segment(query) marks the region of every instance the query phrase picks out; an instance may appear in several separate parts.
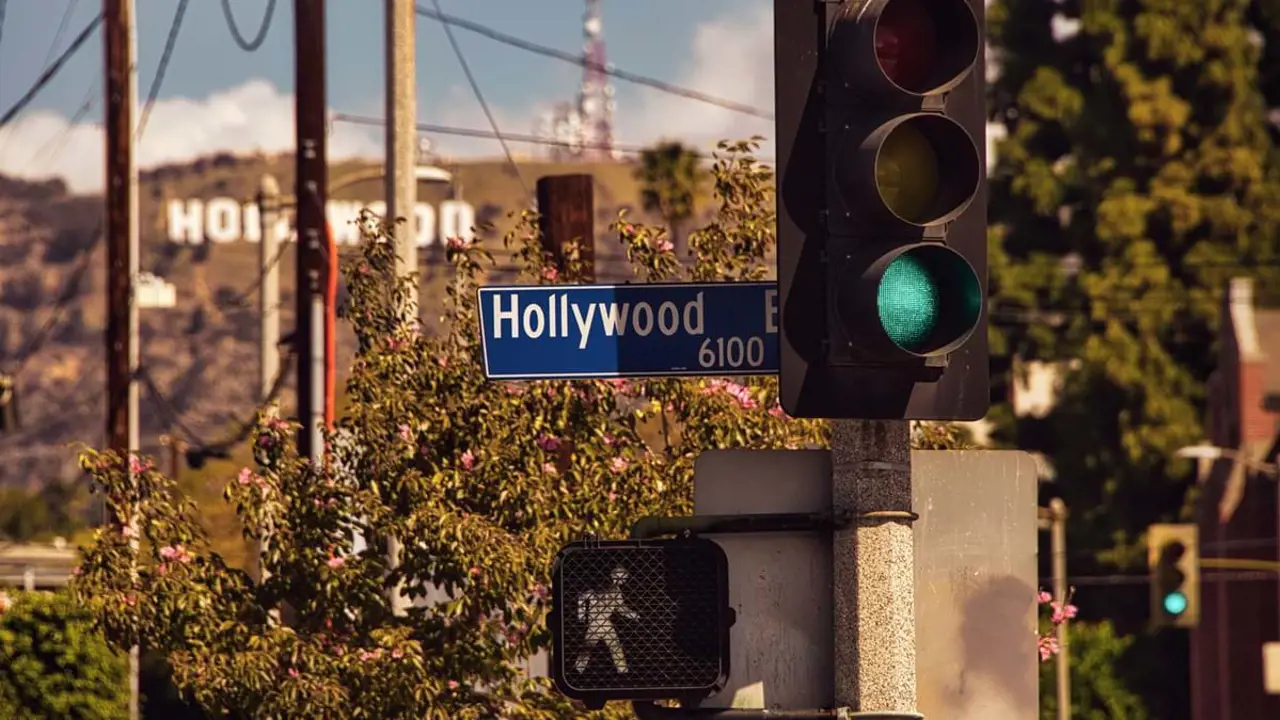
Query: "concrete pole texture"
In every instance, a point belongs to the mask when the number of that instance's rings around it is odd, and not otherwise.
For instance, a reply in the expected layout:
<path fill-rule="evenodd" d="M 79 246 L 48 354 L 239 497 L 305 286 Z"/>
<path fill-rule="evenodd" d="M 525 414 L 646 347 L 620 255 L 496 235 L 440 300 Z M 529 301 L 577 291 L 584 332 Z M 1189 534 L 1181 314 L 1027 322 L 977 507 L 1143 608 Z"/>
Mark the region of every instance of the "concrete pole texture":
<path fill-rule="evenodd" d="M 905 421 L 856 421 L 834 420 L 831 449 L 833 470 L 832 499 L 836 516 L 847 513 L 856 519 L 848 526 L 833 533 L 834 681 L 836 707 L 851 707 L 860 718 L 923 718 L 917 710 L 913 520 L 910 457 L 910 424 Z"/>

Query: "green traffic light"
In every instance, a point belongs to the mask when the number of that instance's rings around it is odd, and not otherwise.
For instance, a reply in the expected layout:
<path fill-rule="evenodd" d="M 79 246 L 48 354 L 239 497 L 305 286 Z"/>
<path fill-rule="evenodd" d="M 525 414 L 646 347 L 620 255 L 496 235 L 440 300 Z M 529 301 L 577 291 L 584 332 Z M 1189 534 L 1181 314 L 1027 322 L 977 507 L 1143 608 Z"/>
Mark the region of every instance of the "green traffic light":
<path fill-rule="evenodd" d="M 1188 600 L 1185 594 L 1179 591 L 1175 591 L 1166 595 L 1163 600 L 1163 606 L 1166 612 L 1172 615 L 1180 615 L 1185 612 L 1188 606 Z"/>
<path fill-rule="evenodd" d="M 963 257 L 940 245 L 920 245 L 890 260 L 880 277 L 876 298 L 879 323 L 885 334 L 894 344 L 908 352 L 923 356 L 947 352 L 971 334 L 979 319 L 983 301 L 980 281 Z"/>
<path fill-rule="evenodd" d="M 922 346 L 936 330 L 940 314 L 940 295 L 937 283 L 925 264 L 911 254 L 904 254 L 893 260 L 884 272 L 878 291 L 878 308 L 880 321 L 890 339 L 899 346 L 913 351 Z"/>

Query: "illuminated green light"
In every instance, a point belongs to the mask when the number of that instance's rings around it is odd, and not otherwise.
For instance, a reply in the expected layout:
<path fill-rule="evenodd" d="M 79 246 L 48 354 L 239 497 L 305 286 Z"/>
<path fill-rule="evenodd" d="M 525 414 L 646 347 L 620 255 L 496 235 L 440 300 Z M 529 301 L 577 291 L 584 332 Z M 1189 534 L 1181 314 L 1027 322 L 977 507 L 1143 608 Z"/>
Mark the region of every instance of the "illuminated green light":
<path fill-rule="evenodd" d="M 915 352 L 927 350 L 926 344 L 937 328 L 941 315 L 941 294 L 935 279 L 926 264 L 912 254 L 906 253 L 893 260 L 884 271 L 878 290 L 877 302 L 880 323 L 890 339 L 900 347 Z"/>
<path fill-rule="evenodd" d="M 1163 600 L 1163 606 L 1166 612 L 1172 615 L 1180 615 L 1187 610 L 1188 602 L 1186 595 L 1181 592 L 1176 591 L 1166 595 Z"/>

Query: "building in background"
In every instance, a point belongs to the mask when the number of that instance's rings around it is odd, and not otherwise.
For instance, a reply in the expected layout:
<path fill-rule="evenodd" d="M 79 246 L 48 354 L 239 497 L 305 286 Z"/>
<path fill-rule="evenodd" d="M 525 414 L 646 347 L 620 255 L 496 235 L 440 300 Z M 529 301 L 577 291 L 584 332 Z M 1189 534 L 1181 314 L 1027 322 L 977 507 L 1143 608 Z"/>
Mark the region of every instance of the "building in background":
<path fill-rule="evenodd" d="M 1232 279 L 1225 297 L 1219 333 L 1219 364 L 1208 385 L 1207 443 L 1235 451 L 1220 461 L 1202 461 L 1196 510 L 1202 558 L 1243 558 L 1275 562 L 1280 560 L 1280 506 L 1277 502 L 1277 434 L 1280 405 L 1280 309 L 1258 307 L 1251 279 Z M 1191 631 L 1191 692 L 1194 720 L 1252 720 L 1256 718 L 1280 718 L 1280 695 L 1265 694 L 1263 675 L 1263 644 L 1280 639 L 1280 586 L 1276 573 L 1203 570 L 1201 585 L 1201 615 L 1198 628 Z M 1209 580 L 1217 574 L 1226 579 Z"/>

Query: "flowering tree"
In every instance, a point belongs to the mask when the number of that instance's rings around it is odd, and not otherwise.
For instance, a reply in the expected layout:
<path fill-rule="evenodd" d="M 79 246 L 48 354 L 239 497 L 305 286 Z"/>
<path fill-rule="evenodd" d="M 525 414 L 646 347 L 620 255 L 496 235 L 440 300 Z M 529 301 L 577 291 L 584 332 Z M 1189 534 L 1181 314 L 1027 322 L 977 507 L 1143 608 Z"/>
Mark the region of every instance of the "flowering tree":
<path fill-rule="evenodd" d="M 265 540 L 261 583 L 212 552 L 193 507 L 176 497 L 174 484 L 147 460 L 91 451 L 82 457 L 116 525 L 97 532 L 74 586 L 114 644 L 123 647 L 139 642 L 168 656 L 177 686 L 212 712 L 256 717 L 449 718 L 545 718 L 582 715 L 541 680 L 527 680 L 518 663 L 550 642 L 545 625 L 550 561 L 560 546 L 589 532 L 605 537 L 624 536 L 631 522 L 645 515 L 681 515 L 691 511 L 693 459 L 711 447 L 794 448 L 823 442 L 822 424 L 785 418 L 777 404 L 775 379 L 489 383 L 482 372 L 474 292 L 492 258 L 482 246 L 448 242 L 455 273 L 437 338 L 417 331 L 406 279 L 395 277 L 392 228 L 367 215 L 361 225 L 367 234 L 359 258 L 343 267 L 351 298 L 344 314 L 355 330 L 359 349 L 347 385 L 350 407 L 326 439 L 327 461 L 318 467 L 297 455 L 294 423 L 264 415 L 254 439 L 255 467 L 243 469 L 225 490 L 251 540 Z M 712 171 L 720 210 L 708 226 L 689 234 L 696 262 L 681 267 L 664 232 L 619 218 L 614 228 L 640 280 L 740 280 L 764 278 L 774 227 L 771 172 L 750 157 L 754 143 L 723 144 Z M 517 248 L 525 278 L 538 282 L 577 282 L 583 269 L 575 251 L 557 268 L 543 251 L 530 213 L 505 240 Z M 449 597 L 395 614 L 386 590 L 397 583 L 414 599 L 438 587 Z M 402 539 L 400 562 L 393 569 L 384 552 L 389 537 Z"/>

